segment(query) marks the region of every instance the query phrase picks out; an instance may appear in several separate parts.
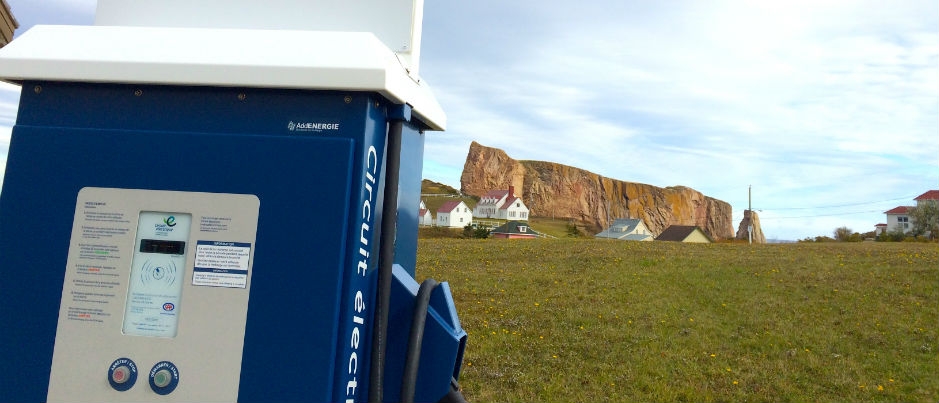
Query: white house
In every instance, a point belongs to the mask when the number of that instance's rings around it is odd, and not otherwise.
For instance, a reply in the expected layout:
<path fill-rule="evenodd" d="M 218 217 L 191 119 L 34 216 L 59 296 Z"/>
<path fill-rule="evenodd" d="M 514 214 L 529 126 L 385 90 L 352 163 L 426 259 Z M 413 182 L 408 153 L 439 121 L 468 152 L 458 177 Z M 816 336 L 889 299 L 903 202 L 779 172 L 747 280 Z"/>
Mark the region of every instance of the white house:
<path fill-rule="evenodd" d="M 481 197 L 479 203 L 477 203 L 473 210 L 473 216 L 481 218 L 496 218 L 498 215 L 498 210 L 504 203 L 509 193 L 514 191 L 514 187 L 510 186 L 509 190 L 491 190 Z"/>
<path fill-rule="evenodd" d="M 886 232 L 893 232 L 900 228 L 904 233 L 911 231 L 909 210 L 912 206 L 899 206 L 885 212 L 887 221 L 886 226 Z"/>
<path fill-rule="evenodd" d="M 434 224 L 433 218 L 431 212 L 427 208 L 425 202 L 421 199 L 420 204 L 418 218 L 418 224 L 422 226 L 430 226 Z"/>
<path fill-rule="evenodd" d="M 473 216 L 471 211 L 463 201 L 449 201 L 445 203 L 438 209 L 436 223 L 437 226 L 445 227 L 462 228 L 471 223 Z"/>
<path fill-rule="evenodd" d="M 529 213 L 529 209 L 525 205 L 519 197 L 511 197 L 506 200 L 499 209 L 498 214 L 498 218 L 502 219 L 527 221 Z"/>
<path fill-rule="evenodd" d="M 909 214 L 910 209 L 914 206 L 899 206 L 885 212 L 887 221 L 885 231 L 888 232 L 893 232 L 899 229 L 905 233 L 911 231 L 913 227 L 913 219 Z M 916 206 L 920 206 L 926 203 L 939 203 L 939 190 L 930 190 L 913 199 L 916 201 Z"/>
<path fill-rule="evenodd" d="M 616 219 L 609 228 L 595 235 L 597 238 L 607 238 L 623 240 L 642 241 L 652 241 L 654 238 L 652 233 L 645 225 L 641 219 Z"/>
<path fill-rule="evenodd" d="M 667 228 L 654 239 L 656 241 L 672 241 L 690 243 L 711 243 L 714 241 L 697 226 L 672 225 Z"/>
<path fill-rule="evenodd" d="M 885 223 L 879 223 L 875 225 L 875 236 L 879 236 L 887 231 L 887 224 Z"/>
<path fill-rule="evenodd" d="M 528 208 L 521 199 L 514 194 L 514 186 L 509 186 L 509 190 L 492 190 L 480 198 L 480 202 L 473 208 L 473 216 L 481 218 L 495 218 L 511 220 L 522 220 L 527 221 L 530 213 Z"/>

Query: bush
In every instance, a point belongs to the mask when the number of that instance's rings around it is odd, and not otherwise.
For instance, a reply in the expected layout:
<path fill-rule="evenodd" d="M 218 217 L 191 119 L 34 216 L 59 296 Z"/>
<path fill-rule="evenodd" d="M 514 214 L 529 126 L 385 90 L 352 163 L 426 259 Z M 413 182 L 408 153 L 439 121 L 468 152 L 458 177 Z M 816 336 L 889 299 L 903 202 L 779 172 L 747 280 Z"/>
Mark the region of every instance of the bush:
<path fill-rule="evenodd" d="M 489 237 L 490 231 L 488 228 L 482 227 L 475 227 L 470 224 L 463 228 L 463 238 L 468 238 L 485 239 Z"/>
<path fill-rule="evenodd" d="M 813 238 L 811 237 L 807 237 L 804 239 L 797 241 L 800 242 L 815 242 L 819 243 L 824 242 L 835 242 L 836 240 L 830 237 L 824 236 L 817 236 Z"/>
<path fill-rule="evenodd" d="M 903 230 L 898 228 L 892 231 L 882 233 L 877 237 L 877 241 L 892 242 L 898 242 L 902 241 L 907 238 L 907 234 Z"/>

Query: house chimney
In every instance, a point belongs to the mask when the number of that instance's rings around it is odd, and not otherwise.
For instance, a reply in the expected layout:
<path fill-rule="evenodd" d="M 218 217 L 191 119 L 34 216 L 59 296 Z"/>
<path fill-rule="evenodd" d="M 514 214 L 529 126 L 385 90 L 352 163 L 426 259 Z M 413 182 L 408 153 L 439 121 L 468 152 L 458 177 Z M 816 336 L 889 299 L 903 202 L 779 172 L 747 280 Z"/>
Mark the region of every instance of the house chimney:
<path fill-rule="evenodd" d="M 511 200 L 514 196 L 514 186 L 510 185 L 508 191 L 508 193 L 507 200 Z"/>

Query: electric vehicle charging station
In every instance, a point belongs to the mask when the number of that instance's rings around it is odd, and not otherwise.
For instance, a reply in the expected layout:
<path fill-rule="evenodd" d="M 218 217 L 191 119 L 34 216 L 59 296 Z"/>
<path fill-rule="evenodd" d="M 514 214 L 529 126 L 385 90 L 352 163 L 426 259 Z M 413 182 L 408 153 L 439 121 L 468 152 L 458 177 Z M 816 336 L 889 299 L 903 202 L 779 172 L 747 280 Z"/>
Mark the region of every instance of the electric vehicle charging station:
<path fill-rule="evenodd" d="M 458 379 L 466 338 L 446 284 L 418 288 L 414 275 L 424 132 L 445 129 L 445 115 L 419 73 L 421 0 L 361 2 L 282 0 L 260 3 L 241 0 L 167 1 L 99 0 L 95 26 L 36 26 L 0 50 L 0 78 L 23 86 L 0 199 L 0 321 L 0 401 L 152 401 L 437 401 L 451 391 L 451 380 Z"/>

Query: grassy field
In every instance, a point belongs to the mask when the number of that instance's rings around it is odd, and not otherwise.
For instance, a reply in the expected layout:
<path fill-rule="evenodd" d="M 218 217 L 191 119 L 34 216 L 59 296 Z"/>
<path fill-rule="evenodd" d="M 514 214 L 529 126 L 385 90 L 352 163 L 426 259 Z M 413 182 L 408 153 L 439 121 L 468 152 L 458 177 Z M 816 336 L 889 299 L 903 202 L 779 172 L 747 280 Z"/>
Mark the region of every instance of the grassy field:
<path fill-rule="evenodd" d="M 463 326 L 470 335 L 460 382 L 470 402 L 724 401 L 819 402 L 936 402 L 939 398 L 939 247 L 935 244 L 901 243 L 840 243 L 769 245 L 721 244 L 698 245 L 663 242 L 626 242 L 602 240 L 527 240 L 523 241 L 432 239 L 419 241 L 418 281 L 427 276 L 450 282 Z"/>

